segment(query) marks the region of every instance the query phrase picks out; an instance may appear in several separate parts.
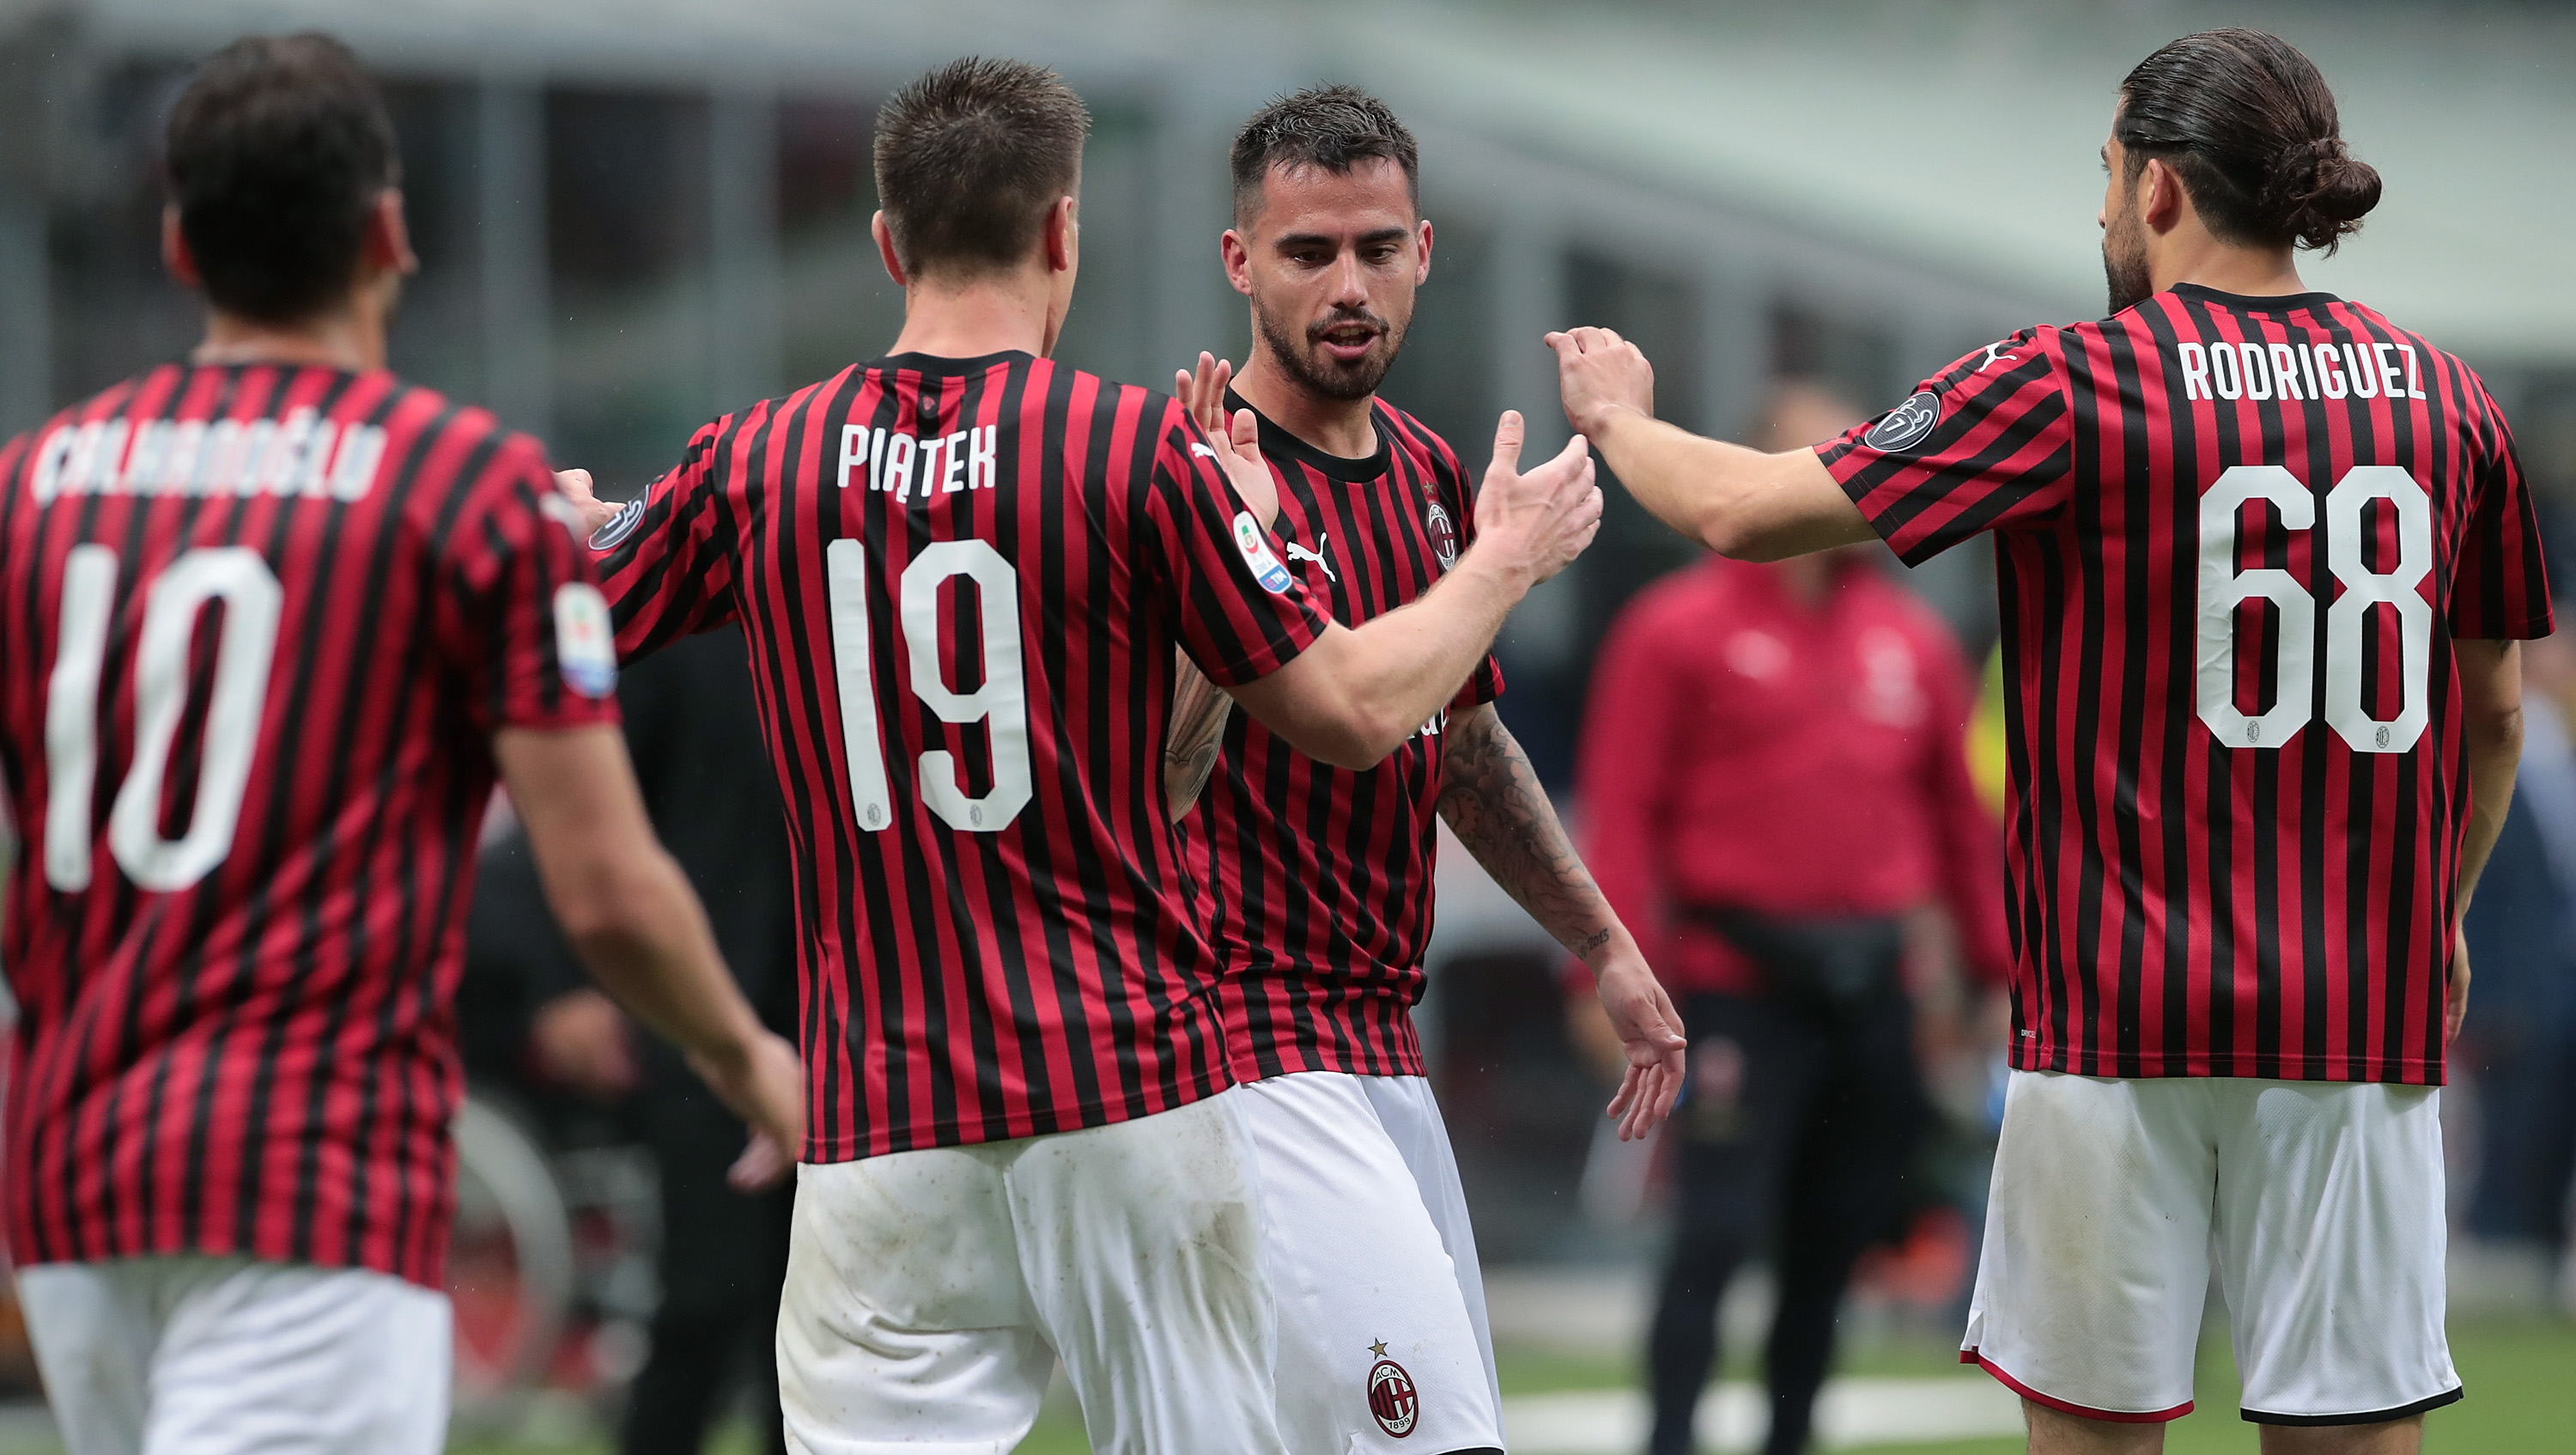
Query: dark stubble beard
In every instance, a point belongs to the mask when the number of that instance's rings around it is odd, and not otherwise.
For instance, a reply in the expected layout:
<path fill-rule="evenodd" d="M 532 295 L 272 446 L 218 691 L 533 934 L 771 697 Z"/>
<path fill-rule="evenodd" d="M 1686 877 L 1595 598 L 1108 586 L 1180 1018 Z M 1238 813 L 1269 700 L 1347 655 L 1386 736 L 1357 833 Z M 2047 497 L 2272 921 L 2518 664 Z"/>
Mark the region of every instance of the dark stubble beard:
<path fill-rule="evenodd" d="M 1338 313 L 1322 324 L 1307 329 L 1302 341 L 1286 322 L 1277 318 L 1255 298 L 1254 311 L 1258 329 L 1272 356 L 1301 387 L 1323 398 L 1346 402 L 1372 396 L 1400 352 L 1406 328 L 1370 313 Z M 1355 365 L 1344 368 L 1319 362 L 1320 336 L 1329 329 L 1352 321 L 1378 327 L 1381 347 Z"/>
<path fill-rule="evenodd" d="M 2108 293 L 2109 315 L 2116 315 L 2146 300 L 2153 292 L 2142 229 L 2133 210 L 2125 208 L 2110 220 L 2103 237 L 2103 257 Z"/>

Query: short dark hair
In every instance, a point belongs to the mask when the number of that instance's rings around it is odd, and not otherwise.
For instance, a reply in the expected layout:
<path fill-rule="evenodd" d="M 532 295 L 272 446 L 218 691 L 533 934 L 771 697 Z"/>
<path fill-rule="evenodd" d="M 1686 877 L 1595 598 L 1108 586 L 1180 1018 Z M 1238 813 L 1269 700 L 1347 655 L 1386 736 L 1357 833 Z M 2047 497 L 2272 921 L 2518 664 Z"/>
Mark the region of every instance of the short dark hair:
<path fill-rule="evenodd" d="M 1076 192 L 1090 116 L 1083 102 L 1054 71 L 1019 60 L 968 57 L 922 76 L 898 90 L 878 112 L 873 157 L 878 192 L 899 261 L 911 273 L 952 272 L 968 276 L 1015 267 L 1027 256 L 1056 200 Z"/>
<path fill-rule="evenodd" d="M 265 323 L 291 323 L 329 307 L 348 289 L 358 271 L 368 215 L 384 191 L 400 181 L 396 137 L 381 95 L 350 49 L 328 35 L 306 33 L 238 39 L 203 61 L 171 113 L 166 134 L 166 174 L 180 225 L 210 302 L 219 309 Z"/>
<path fill-rule="evenodd" d="M 1257 212 L 1264 183 L 1272 167 L 1316 167 L 1331 173 L 1346 173 L 1367 159 L 1389 159 L 1401 166 L 1412 203 L 1419 208 L 1419 152 L 1412 133 L 1383 102 L 1351 85 L 1333 84 L 1307 88 L 1272 100 L 1246 122 L 1233 145 L 1231 156 L 1236 217 L 1239 226 Z"/>
<path fill-rule="evenodd" d="M 2130 181 L 2152 156 L 2172 165 L 2213 234 L 2224 241 L 2250 245 L 2322 247 L 2330 254 L 2381 198 L 2381 181 L 2375 169 L 2353 157 L 2340 136 L 2336 100 L 2309 58 L 2281 38 L 2252 29 L 2226 28 L 2186 36 L 2162 47 L 2137 66 L 2122 83 L 2120 112 L 2112 134 L 2123 144 Z"/>

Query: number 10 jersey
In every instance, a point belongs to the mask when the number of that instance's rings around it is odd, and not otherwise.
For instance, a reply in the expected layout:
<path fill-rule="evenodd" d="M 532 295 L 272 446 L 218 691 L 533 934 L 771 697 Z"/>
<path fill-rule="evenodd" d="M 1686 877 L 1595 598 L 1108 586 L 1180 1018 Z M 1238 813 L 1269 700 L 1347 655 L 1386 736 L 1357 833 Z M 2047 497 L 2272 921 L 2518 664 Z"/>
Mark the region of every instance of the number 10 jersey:
<path fill-rule="evenodd" d="M 539 447 L 491 418 L 381 372 L 241 365 L 160 368 L 87 401 L 0 452 L 0 769 L 23 838 L 9 880 L 0 956 L 21 1007 L 6 1133 L 10 1252 L 21 1265 L 188 1252 L 367 1268 L 439 1287 L 455 1191 L 448 1128 L 462 1090 L 453 1012 L 475 844 L 494 785 L 493 732 L 614 724 L 613 659 L 604 606 Z"/>
<path fill-rule="evenodd" d="M 1960 359 L 1887 415 L 1817 449 L 1867 520 L 1911 564 L 1981 531 L 1995 532 L 2008 702 L 2010 915 L 2016 948 L 2012 1065 L 2100 1076 L 2195 1075 L 2439 1084 L 2458 863 L 2470 802 L 2453 642 L 2547 636 L 2552 618 L 2533 510 L 2503 417 L 2469 368 L 2369 309 L 2325 294 L 2244 298 L 2185 284 L 2101 322 L 2027 331 Z"/>
<path fill-rule="evenodd" d="M 705 426 L 676 469 L 597 534 L 621 650 L 632 658 L 682 635 L 739 619 L 747 638 L 758 708 L 787 813 L 800 927 L 801 1040 L 808 1078 L 808 1162 L 843 1161 L 920 1147 L 1011 1139 L 1130 1119 L 1186 1104 L 1234 1083 L 1214 996 L 1217 968 L 1183 871 L 1160 777 L 1178 647 L 1220 685 L 1266 676 L 1305 649 L 1328 624 L 1220 473 L 1215 454 L 1171 398 L 1015 352 L 964 361 L 898 354 Z"/>

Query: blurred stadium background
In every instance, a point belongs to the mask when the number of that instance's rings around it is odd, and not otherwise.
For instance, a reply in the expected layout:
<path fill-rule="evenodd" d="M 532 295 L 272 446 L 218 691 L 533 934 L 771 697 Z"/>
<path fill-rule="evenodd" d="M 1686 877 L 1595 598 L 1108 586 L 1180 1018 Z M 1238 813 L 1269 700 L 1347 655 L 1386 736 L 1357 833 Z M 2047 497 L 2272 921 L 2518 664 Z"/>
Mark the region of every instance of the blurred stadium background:
<path fill-rule="evenodd" d="M 706 417 L 879 351 L 902 307 L 870 247 L 869 117 L 895 83 L 962 52 L 1020 55 L 1061 69 L 1096 112 L 1083 193 L 1084 273 L 1061 356 L 1107 375 L 1152 382 L 1205 347 L 1242 359 L 1247 323 L 1217 264 L 1228 140 L 1244 115 L 1274 92 L 1329 78 L 1382 93 L 1418 131 L 1438 249 L 1408 350 L 1385 390 L 1478 456 L 1499 408 L 1525 409 L 1539 445 L 1563 439 L 1543 329 L 1579 321 L 1619 327 L 1657 360 L 1663 412 L 1698 431 L 1741 433 L 1774 377 L 1817 377 L 1875 408 L 1954 356 L 2026 323 L 2099 313 L 2097 146 L 2119 76 L 2157 43 L 2217 23 L 2263 24 L 2309 50 L 2341 97 L 2347 136 L 2389 185 L 2359 244 L 2305 267 L 2313 284 L 2366 300 L 2467 357 L 2504 402 L 2544 496 L 2576 505 L 2576 198 L 2558 176 L 2576 146 L 2576 6 L 2540 3 L 1851 3 L 1446 3 L 1423 0 L 0 0 L 0 434 L 193 343 L 199 319 L 157 263 L 159 131 L 191 60 L 243 31 L 322 27 L 353 43 L 387 82 L 401 131 L 411 223 L 422 261 L 393 344 L 403 373 L 496 410 L 620 492 L 642 485 Z M 1445 870 L 1428 1029 L 1489 1264 L 1519 1450 L 1628 1450 L 1639 1416 L 1628 1399 L 1655 1213 L 1633 1211 L 1621 1166 L 1590 1157 L 1598 1095 L 1564 1040 L 1547 940 L 1458 854 Z M 556 1300 L 565 1330 L 511 1330 L 457 1436 L 467 1449 L 592 1445 L 652 1291 L 632 1286 L 636 1165 L 607 1145 L 530 1161 L 506 1124 L 492 1133 L 485 1218 L 518 1230 L 502 1271 Z M 1959 1044 L 1945 1073 L 1957 1125 L 1942 1181 L 1966 1212 L 1932 1211 L 1854 1300 L 1848 1384 L 1826 1422 L 1843 1443 L 1927 1451 L 2015 1450 L 2011 1399 L 1946 1365 L 1976 1192 L 1984 1047 Z M 2435 1418 L 2432 1449 L 2576 1450 L 2576 1355 L 2542 1250 L 2463 1245 L 2454 1297 L 2470 1403 Z M 1692 552 L 1615 495 L 1601 543 L 1506 628 L 1504 714 L 1564 799 L 1592 649 L 1620 604 Z M 1993 639 L 1990 563 L 1963 549 L 1908 577 L 1978 652 Z M 2174 1450 L 2246 1450 L 2221 1339 L 2210 1348 L 2204 1411 L 2175 1427 Z M 0 1447 L 48 1448 L 25 1371 Z M 1724 1395 L 1711 1418 L 1728 1449 L 1757 1424 L 1748 1395 Z M 1027 1449 L 1081 1449 L 1078 1426 L 1054 1414 Z M 2455 1160 L 2473 1144 L 2474 1077 L 2455 1101 Z M 1735 1299 L 1733 1351 L 1760 1317 L 1758 1285 Z"/>

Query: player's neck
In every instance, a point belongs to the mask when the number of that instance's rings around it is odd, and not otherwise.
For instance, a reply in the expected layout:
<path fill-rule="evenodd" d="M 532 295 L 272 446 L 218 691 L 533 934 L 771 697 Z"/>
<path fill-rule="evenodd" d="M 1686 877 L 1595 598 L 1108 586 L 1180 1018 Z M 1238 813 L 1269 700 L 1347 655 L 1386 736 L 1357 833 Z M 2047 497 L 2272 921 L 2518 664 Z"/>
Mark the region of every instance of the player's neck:
<path fill-rule="evenodd" d="M 905 324 L 890 352 L 950 359 L 973 359 L 1012 350 L 1045 356 L 1052 348 L 1050 321 L 1052 294 L 1044 276 L 1025 271 L 955 287 L 924 279 L 907 288 Z"/>
<path fill-rule="evenodd" d="M 2201 233 L 2193 237 L 2169 237 L 2162 256 L 2151 259 L 2151 278 L 2155 291 L 2163 292 L 2186 282 L 2219 292 L 2249 297 L 2281 297 L 2310 291 L 2297 271 L 2290 248 L 2264 249 L 2234 246 Z"/>
<path fill-rule="evenodd" d="M 1256 344 L 1245 371 L 1234 380 L 1233 390 L 1265 418 L 1309 446 L 1329 456 L 1355 460 L 1369 459 L 1378 452 L 1378 441 L 1372 417 L 1373 395 L 1351 400 L 1324 397 L 1298 383 L 1279 366 L 1266 346 Z"/>
<path fill-rule="evenodd" d="M 204 339 L 191 354 L 191 361 L 200 365 L 261 363 L 298 367 L 328 367 L 360 372 L 384 368 L 386 357 L 386 329 L 381 313 L 352 303 L 292 324 L 274 324 L 249 319 L 217 309 L 210 310 Z"/>

